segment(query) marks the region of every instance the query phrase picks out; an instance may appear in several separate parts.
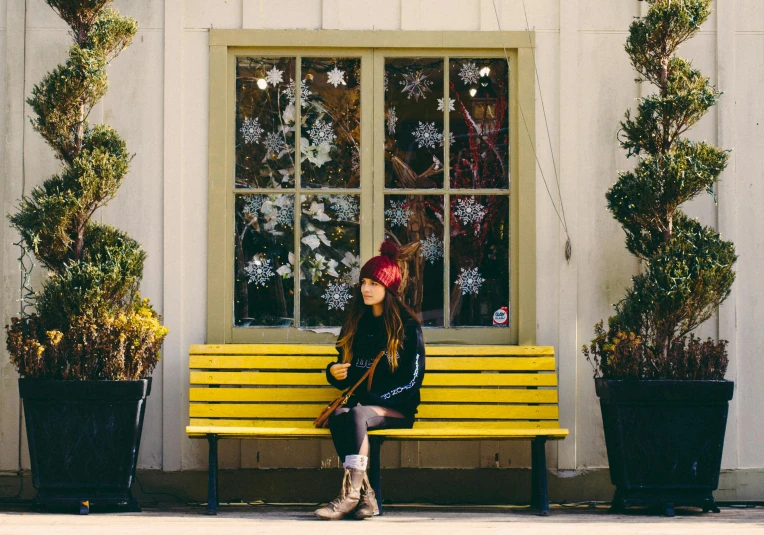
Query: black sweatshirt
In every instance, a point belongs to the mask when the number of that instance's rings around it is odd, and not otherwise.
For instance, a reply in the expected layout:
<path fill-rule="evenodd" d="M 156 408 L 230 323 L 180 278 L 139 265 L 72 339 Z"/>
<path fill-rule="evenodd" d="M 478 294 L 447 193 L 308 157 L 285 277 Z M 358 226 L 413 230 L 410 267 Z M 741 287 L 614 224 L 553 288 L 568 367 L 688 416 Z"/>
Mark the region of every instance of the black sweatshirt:
<path fill-rule="evenodd" d="M 366 381 L 356 389 L 348 405 L 353 406 L 359 403 L 363 405 L 375 405 L 398 410 L 406 417 L 413 417 L 420 402 L 420 390 L 425 370 L 425 355 L 422 331 L 417 321 L 409 318 L 404 320 L 404 337 L 398 351 L 398 366 L 394 373 L 390 370 L 386 352 L 381 358 L 374 372 L 371 392 L 366 391 Z M 346 379 L 337 381 L 330 373 L 331 366 L 342 362 L 341 354 L 337 362 L 329 364 L 326 369 L 326 376 L 329 383 L 340 390 L 344 390 L 355 384 L 371 365 L 376 357 L 387 345 L 387 335 L 383 317 L 375 318 L 369 308 L 361 318 L 353 342 L 353 358 Z M 345 334 L 343 329 L 340 334 L 340 338 Z"/>

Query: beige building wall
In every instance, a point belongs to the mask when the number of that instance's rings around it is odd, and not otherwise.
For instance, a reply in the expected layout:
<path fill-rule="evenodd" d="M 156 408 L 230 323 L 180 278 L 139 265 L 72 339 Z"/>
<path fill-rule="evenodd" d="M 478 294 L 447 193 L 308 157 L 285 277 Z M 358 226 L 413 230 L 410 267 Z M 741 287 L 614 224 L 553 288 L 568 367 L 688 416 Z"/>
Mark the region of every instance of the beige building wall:
<path fill-rule="evenodd" d="M 466 0 L 119 0 L 115 7 L 139 21 L 140 30 L 133 44 L 110 67 L 110 90 L 93 112 L 90 120 L 107 122 L 119 131 L 136 157 L 119 195 L 96 217 L 128 231 L 148 252 L 143 291 L 157 306 L 171 330 L 148 404 L 138 468 L 172 471 L 206 469 L 206 442 L 186 439 L 183 429 L 188 419 L 188 345 L 205 342 L 209 29 L 484 30 L 497 31 L 497 11 L 502 30 L 527 30 L 522 0 L 494 0 Z M 559 364 L 561 424 L 572 432 L 566 441 L 548 445 L 550 469 L 580 470 L 606 467 L 607 459 L 591 369 L 579 350 L 591 337 L 594 323 L 607 317 L 640 267 L 624 248 L 624 233 L 605 208 L 605 191 L 616 179 L 618 171 L 633 166 L 617 143 L 619 120 L 649 88 L 639 86 L 623 48 L 631 20 L 646 11 L 646 3 L 635 0 L 526 0 L 528 27 L 536 32 L 537 91 L 535 139 L 541 171 L 537 171 L 537 343 L 555 346 Z M 735 242 L 739 257 L 737 283 L 719 315 L 703 326 L 701 334 L 730 340 L 731 365 L 727 376 L 737 382 L 731 405 L 723 469 L 764 469 L 764 424 L 758 414 L 764 402 L 762 365 L 764 279 L 758 275 L 764 255 L 764 189 L 762 151 L 764 143 L 764 4 L 759 0 L 727 0 L 716 4 L 716 11 L 697 37 L 680 51 L 725 92 L 721 102 L 691 131 L 691 136 L 735 150 L 720 183 L 718 205 L 707 195 L 689 204 L 685 210 Z M 0 201 L 4 215 L 13 210 L 19 198 L 59 169 L 51 151 L 31 128 L 25 100 L 44 74 L 64 59 L 70 42 L 67 27 L 42 0 L 0 0 L 0 132 L 3 138 Z M 530 466 L 528 445 L 487 441 L 470 443 L 390 443 L 383 448 L 384 466 L 494 467 L 519 467 Z M 221 467 L 320 467 L 335 463 L 330 442 L 221 441 Z M 0 473 L 29 468 L 15 376 L 3 344 L 0 354 Z M 2 324 L 18 312 L 17 236 L 4 223 L 1 228 Z M 559 203 L 557 176 L 574 253 L 569 264 L 564 257 L 565 234 L 552 206 Z M 550 200 L 542 173 L 553 195 Z"/>

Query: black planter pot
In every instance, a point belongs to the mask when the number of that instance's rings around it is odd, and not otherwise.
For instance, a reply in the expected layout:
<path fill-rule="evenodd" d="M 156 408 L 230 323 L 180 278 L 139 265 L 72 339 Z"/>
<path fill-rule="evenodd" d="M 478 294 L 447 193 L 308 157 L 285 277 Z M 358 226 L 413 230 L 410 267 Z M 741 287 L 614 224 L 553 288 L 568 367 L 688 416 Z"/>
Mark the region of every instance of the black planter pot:
<path fill-rule="evenodd" d="M 19 379 L 19 391 L 23 402 L 34 488 L 39 489 L 34 503 L 42 505 L 80 505 L 80 513 L 87 513 L 90 505 L 123 505 L 133 510 L 140 510 L 130 491 L 135 475 L 147 396 L 150 392 L 151 378 L 133 381 L 63 381 L 28 379 Z"/>
<path fill-rule="evenodd" d="M 673 516 L 675 506 L 692 506 L 702 508 L 704 512 L 717 511 L 712 493 L 718 486 L 729 401 L 733 397 L 734 382 L 727 381 L 627 381 L 595 379 L 597 395 L 600 399 L 610 470 L 611 481 L 616 487 L 612 511 L 621 512 L 628 506 L 659 506 L 668 516 Z"/>

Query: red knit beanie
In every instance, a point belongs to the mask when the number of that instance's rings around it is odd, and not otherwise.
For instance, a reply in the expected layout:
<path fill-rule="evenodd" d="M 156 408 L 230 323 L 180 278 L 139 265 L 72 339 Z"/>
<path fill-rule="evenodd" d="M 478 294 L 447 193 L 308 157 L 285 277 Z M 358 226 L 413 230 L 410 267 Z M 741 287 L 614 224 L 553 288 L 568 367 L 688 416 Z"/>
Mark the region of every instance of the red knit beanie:
<path fill-rule="evenodd" d="M 397 293 L 401 282 L 401 272 L 397 262 L 399 247 L 393 242 L 385 239 L 380 248 L 381 255 L 373 257 L 364 264 L 360 272 L 360 279 L 367 278 L 377 281 L 382 284 L 390 291 Z"/>

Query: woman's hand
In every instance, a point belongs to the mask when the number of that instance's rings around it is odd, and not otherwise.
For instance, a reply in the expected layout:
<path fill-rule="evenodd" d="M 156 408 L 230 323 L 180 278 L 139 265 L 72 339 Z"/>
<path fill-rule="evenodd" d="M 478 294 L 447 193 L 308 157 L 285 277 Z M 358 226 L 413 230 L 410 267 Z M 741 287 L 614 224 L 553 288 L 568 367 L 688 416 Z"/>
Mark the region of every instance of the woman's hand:
<path fill-rule="evenodd" d="M 350 367 L 350 363 L 346 363 L 342 364 L 335 364 L 331 366 L 330 371 L 331 375 L 337 380 L 343 380 L 347 378 L 348 372 L 348 368 Z"/>

